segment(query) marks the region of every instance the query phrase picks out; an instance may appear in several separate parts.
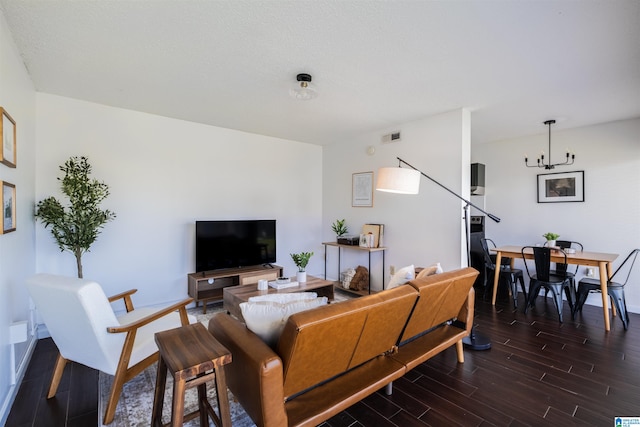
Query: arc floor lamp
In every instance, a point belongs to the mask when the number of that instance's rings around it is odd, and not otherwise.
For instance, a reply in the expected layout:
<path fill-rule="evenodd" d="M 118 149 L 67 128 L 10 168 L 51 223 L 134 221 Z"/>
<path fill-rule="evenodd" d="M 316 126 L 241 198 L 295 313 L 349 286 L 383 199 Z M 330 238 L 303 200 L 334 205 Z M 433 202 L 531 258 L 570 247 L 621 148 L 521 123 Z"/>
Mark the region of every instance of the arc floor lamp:
<path fill-rule="evenodd" d="M 423 176 L 454 196 L 464 202 L 463 211 L 463 216 L 465 224 L 465 237 L 467 261 L 467 266 L 471 266 L 470 253 L 470 238 L 469 215 L 469 207 L 473 207 L 487 216 L 497 223 L 500 222 L 500 218 L 487 212 L 407 162 L 397 156 L 398 163 L 398 167 L 384 167 L 379 169 L 376 186 L 376 190 L 379 191 L 402 194 L 419 194 L 420 177 Z M 490 348 L 491 344 L 489 339 L 480 335 L 476 334 L 472 328 L 471 336 L 463 340 L 464 344 L 468 347 L 475 350 L 485 350 Z M 402 168 L 403 163 L 408 168 Z"/>

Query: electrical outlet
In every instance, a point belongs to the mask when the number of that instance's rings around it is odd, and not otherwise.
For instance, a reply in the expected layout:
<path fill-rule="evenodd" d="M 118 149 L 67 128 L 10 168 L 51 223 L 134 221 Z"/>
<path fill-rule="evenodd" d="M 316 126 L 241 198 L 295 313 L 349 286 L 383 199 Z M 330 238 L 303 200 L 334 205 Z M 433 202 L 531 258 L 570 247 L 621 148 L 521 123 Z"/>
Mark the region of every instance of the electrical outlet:
<path fill-rule="evenodd" d="M 390 276 L 391 275 L 393 276 L 395 273 L 395 266 L 391 265 L 389 268 L 390 272 Z"/>
<path fill-rule="evenodd" d="M 586 269 L 586 276 L 591 278 L 595 276 L 594 268 L 589 267 L 587 268 Z"/>

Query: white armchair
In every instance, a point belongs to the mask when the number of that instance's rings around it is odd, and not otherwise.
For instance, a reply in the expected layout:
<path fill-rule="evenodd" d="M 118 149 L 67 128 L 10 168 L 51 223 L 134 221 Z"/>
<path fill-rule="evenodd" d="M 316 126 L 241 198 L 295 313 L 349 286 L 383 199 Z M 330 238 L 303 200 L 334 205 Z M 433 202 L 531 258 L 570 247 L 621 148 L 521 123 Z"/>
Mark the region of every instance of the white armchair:
<path fill-rule="evenodd" d="M 158 351 L 154 338 L 154 333 L 197 322 L 195 317 L 187 315 L 186 307 L 193 299 L 186 299 L 163 309 L 145 308 L 134 310 L 131 297 L 135 289 L 107 298 L 99 284 L 89 280 L 46 274 L 38 274 L 27 279 L 27 287 L 38 310 L 59 350 L 47 397 L 51 398 L 55 395 L 67 361 L 73 361 L 115 376 L 104 418 L 104 425 L 113 422 L 116 407 L 124 384 L 157 360 Z M 110 303 L 120 299 L 124 300 L 127 313 L 116 317 Z"/>

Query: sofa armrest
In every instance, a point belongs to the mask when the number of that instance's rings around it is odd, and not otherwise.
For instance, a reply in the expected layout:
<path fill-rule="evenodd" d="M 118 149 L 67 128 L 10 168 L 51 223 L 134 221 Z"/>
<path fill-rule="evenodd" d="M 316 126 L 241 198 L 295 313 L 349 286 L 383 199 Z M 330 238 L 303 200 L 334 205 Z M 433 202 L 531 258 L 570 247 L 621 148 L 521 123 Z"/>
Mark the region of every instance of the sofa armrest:
<path fill-rule="evenodd" d="M 243 324 L 226 313 L 219 313 L 210 320 L 208 327 L 210 333 L 232 353 L 233 362 L 224 366 L 226 375 L 227 386 L 257 425 L 266 427 L 287 426 L 287 418 L 284 403 L 283 378 L 283 368 L 281 358 L 255 334 Z"/>

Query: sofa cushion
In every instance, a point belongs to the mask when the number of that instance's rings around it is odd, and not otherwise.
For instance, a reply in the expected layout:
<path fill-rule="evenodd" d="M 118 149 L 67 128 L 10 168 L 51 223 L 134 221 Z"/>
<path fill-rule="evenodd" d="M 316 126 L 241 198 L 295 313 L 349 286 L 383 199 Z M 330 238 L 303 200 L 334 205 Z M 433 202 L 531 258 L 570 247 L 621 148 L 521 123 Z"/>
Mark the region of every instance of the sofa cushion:
<path fill-rule="evenodd" d="M 397 270 L 396 272 L 392 277 L 388 285 L 387 284 L 387 289 L 391 289 L 407 282 L 415 278 L 415 269 L 414 265 L 410 265 Z"/>
<path fill-rule="evenodd" d="M 424 268 L 417 274 L 415 278 L 419 279 L 430 276 L 434 274 L 438 274 L 443 272 L 439 262 L 428 267 Z"/>
<path fill-rule="evenodd" d="M 249 298 L 248 302 L 240 304 L 240 308 L 247 327 L 249 329 L 262 338 L 267 344 L 273 348 L 276 344 L 285 322 L 290 315 L 298 312 L 315 308 L 322 305 L 326 305 L 329 300 L 325 297 L 317 297 L 317 294 L 312 292 L 302 292 L 298 293 L 293 293 L 271 294 Z"/>

